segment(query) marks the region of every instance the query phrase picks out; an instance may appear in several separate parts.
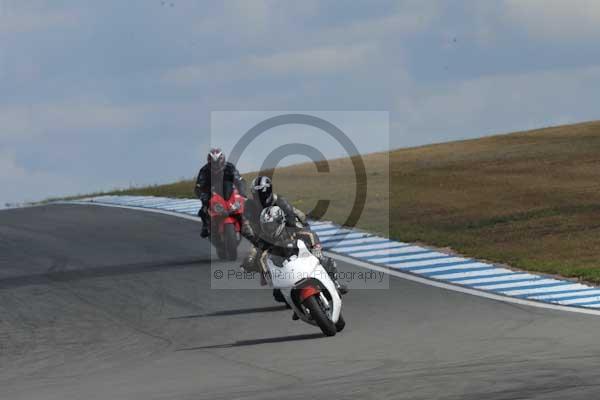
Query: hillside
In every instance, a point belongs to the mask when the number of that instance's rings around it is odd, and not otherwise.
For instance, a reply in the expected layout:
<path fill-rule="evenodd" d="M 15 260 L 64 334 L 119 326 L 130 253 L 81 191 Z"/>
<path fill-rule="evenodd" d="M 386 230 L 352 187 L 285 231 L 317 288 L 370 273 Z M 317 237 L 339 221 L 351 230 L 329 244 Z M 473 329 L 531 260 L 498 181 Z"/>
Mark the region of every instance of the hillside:
<path fill-rule="evenodd" d="M 417 241 L 440 247 L 448 247 L 462 254 L 507 264 L 519 268 L 585 279 L 600 283 L 600 128 L 600 122 L 585 123 L 427 146 L 364 156 L 368 171 L 367 181 L 369 189 L 368 204 L 358 226 L 405 241 Z M 318 198 L 334 200 L 326 217 L 343 223 L 354 197 L 354 174 L 349 160 L 331 160 L 331 174 L 318 175 L 313 165 L 305 164 L 278 169 L 274 177 L 278 192 L 283 193 L 303 209 L 311 209 Z M 191 197 L 192 182 L 180 182 L 176 184 L 129 190 L 124 193 Z M 388 156 L 390 165 L 388 190 L 387 172 Z"/>

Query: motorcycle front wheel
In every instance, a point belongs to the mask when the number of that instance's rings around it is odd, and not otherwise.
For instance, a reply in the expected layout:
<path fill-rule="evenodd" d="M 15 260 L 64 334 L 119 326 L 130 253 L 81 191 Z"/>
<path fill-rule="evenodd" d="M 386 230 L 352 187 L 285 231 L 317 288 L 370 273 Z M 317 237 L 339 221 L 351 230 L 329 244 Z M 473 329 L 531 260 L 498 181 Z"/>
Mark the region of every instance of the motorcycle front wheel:
<path fill-rule="evenodd" d="M 227 224 L 224 226 L 223 239 L 223 243 L 225 258 L 230 261 L 235 261 L 237 258 L 237 248 L 238 244 L 237 235 L 235 230 L 235 226 L 232 224 Z"/>
<path fill-rule="evenodd" d="M 320 328 L 324 335 L 329 336 L 335 336 L 338 331 L 335 324 L 329 318 L 324 310 L 318 295 L 314 295 L 304 300 L 303 304 L 309 311 L 311 317 Z"/>
<path fill-rule="evenodd" d="M 346 324 L 346 323 L 342 315 L 340 314 L 338 321 L 335 325 L 336 327 L 337 332 L 340 332 L 345 328 Z"/>

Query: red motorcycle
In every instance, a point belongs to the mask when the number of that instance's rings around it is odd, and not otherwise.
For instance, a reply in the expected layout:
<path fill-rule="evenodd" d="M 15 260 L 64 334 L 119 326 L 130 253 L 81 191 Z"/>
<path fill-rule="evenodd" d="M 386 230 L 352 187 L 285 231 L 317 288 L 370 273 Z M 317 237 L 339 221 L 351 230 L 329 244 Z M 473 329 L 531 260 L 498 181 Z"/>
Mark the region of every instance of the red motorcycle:
<path fill-rule="evenodd" d="M 240 217 L 244 214 L 245 198 L 239 194 L 238 189 L 229 190 L 230 194 L 227 200 L 221 195 L 214 191 L 210 200 L 208 211 L 211 218 L 211 242 L 216 248 L 218 257 L 223 260 L 235 261 L 237 258 L 237 248 L 241 240 L 241 232 Z"/>

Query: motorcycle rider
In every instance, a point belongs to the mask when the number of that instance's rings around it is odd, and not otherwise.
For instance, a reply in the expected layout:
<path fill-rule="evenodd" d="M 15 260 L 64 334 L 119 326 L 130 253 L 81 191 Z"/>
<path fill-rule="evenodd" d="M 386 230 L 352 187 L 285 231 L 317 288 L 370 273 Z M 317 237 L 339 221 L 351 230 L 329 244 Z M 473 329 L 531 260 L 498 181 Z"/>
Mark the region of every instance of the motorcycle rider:
<path fill-rule="evenodd" d="M 301 227 L 307 225 L 307 219 L 305 214 L 300 210 L 294 207 L 283 197 L 273 192 L 273 186 L 271 178 L 267 176 L 259 176 L 253 180 L 251 190 L 255 201 L 259 203 L 259 214 L 265 208 L 273 206 L 277 206 L 281 208 L 285 215 L 285 221 L 287 226 L 297 226 Z"/>
<path fill-rule="evenodd" d="M 251 265 L 244 265 L 243 269 L 255 267 L 259 272 L 263 272 L 267 271 L 267 257 L 272 256 L 286 259 L 298 253 L 297 241 L 301 239 L 314 256 L 318 258 L 322 266 L 327 272 L 335 284 L 340 294 L 346 294 L 348 290 L 345 285 L 341 285 L 338 281 L 338 274 L 336 265 L 333 259 L 324 255 L 322 251 L 322 247 L 318 236 L 307 226 L 291 226 L 286 223 L 286 216 L 284 211 L 280 207 L 275 205 L 263 209 L 260 215 L 260 233 L 257 248 L 259 253 L 256 262 Z M 283 301 L 281 294 L 274 293 L 274 296 L 277 301 Z"/>
<path fill-rule="evenodd" d="M 250 222 L 255 232 L 261 232 L 260 221 L 260 216 L 262 211 L 266 208 L 274 206 L 278 206 L 283 212 L 285 217 L 285 226 L 292 227 L 302 228 L 307 226 L 307 222 L 306 215 L 300 210 L 294 207 L 283 197 L 273 192 L 273 186 L 271 178 L 267 176 L 260 175 L 253 180 L 251 188 L 253 199 L 248 201 L 245 209 L 246 217 Z M 259 264 L 259 245 L 255 244 L 250 250 L 242 267 L 247 270 L 257 271 L 261 268 Z M 278 289 L 273 289 L 273 295 L 274 299 L 279 302 L 284 302 L 284 298 Z"/>
<path fill-rule="evenodd" d="M 207 156 L 207 163 L 200 170 L 197 177 L 195 188 L 195 192 L 197 196 L 202 202 L 202 206 L 198 213 L 203 222 L 202 226 L 201 237 L 205 238 L 210 235 L 210 227 L 211 223 L 208 211 L 209 203 L 213 192 L 224 194 L 226 188 L 236 188 L 242 196 L 247 197 L 246 192 L 246 185 L 244 180 L 235 166 L 231 163 L 226 161 L 225 155 L 220 148 L 215 147 L 211 148 Z M 248 238 L 251 242 L 255 241 L 254 232 L 247 219 L 240 215 L 241 220 L 240 224 L 242 228 L 241 232 L 244 237 Z"/>

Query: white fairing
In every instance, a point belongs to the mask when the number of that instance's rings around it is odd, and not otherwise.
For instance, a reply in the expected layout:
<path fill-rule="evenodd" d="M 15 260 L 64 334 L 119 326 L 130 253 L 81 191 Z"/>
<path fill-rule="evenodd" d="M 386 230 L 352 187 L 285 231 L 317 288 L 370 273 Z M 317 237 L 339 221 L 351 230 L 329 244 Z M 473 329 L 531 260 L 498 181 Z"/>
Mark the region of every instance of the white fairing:
<path fill-rule="evenodd" d="M 307 278 L 313 278 L 319 281 L 327 290 L 331 297 L 331 318 L 334 323 L 337 323 L 341 312 L 342 302 L 334 283 L 329 276 L 327 272 L 322 266 L 319 261 L 306 247 L 303 241 L 299 240 L 298 243 L 299 252 L 298 256 L 293 256 L 283 262 L 282 266 L 275 265 L 270 257 L 267 262 L 269 270 L 271 283 L 274 289 L 280 289 L 287 302 L 296 312 L 299 317 L 308 322 L 304 317 L 304 312 L 298 308 L 298 305 L 294 304 L 291 297 L 291 292 L 295 288 L 297 283 Z"/>

